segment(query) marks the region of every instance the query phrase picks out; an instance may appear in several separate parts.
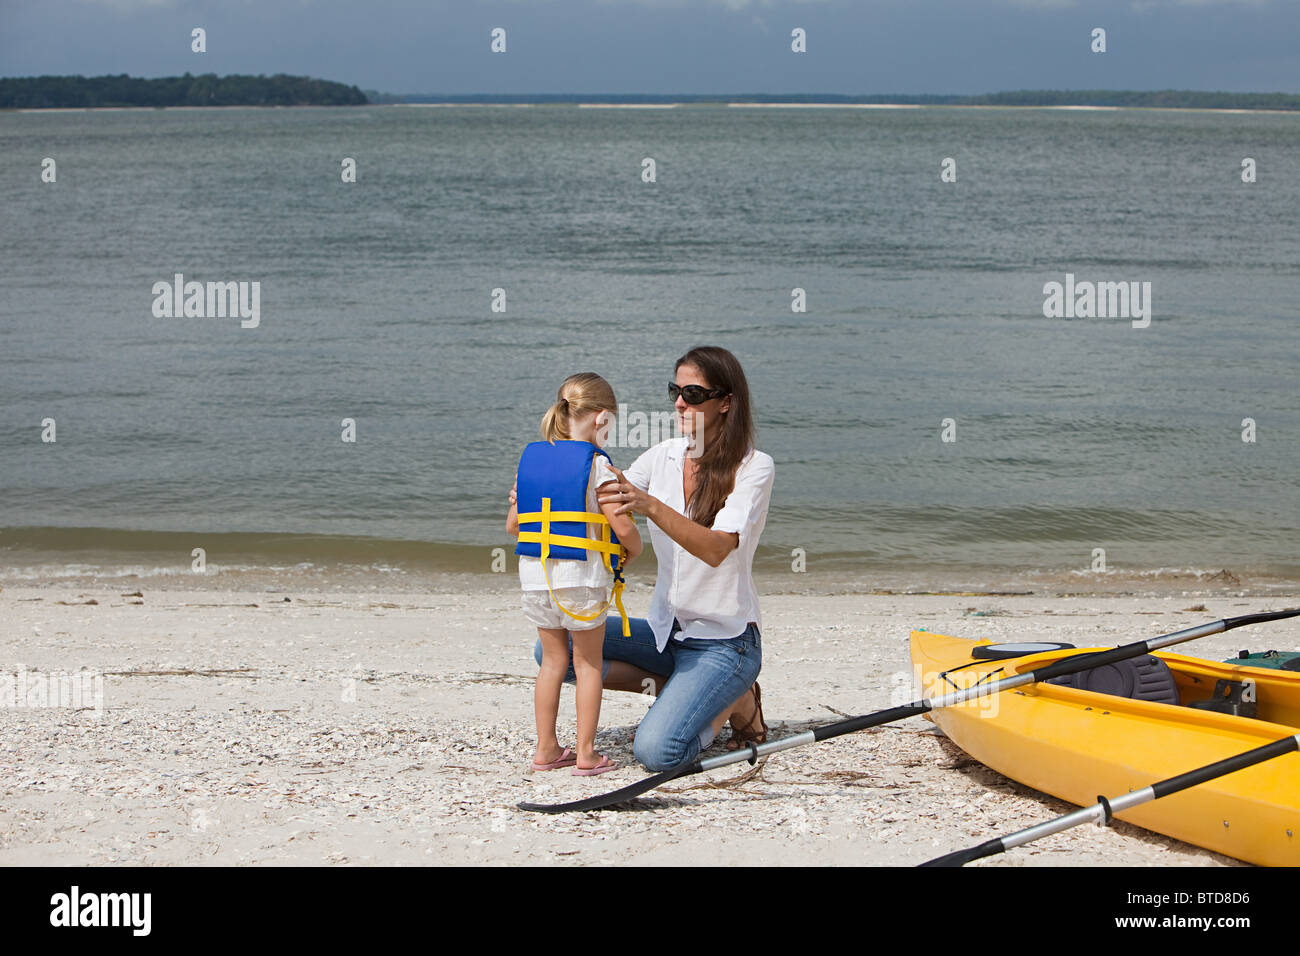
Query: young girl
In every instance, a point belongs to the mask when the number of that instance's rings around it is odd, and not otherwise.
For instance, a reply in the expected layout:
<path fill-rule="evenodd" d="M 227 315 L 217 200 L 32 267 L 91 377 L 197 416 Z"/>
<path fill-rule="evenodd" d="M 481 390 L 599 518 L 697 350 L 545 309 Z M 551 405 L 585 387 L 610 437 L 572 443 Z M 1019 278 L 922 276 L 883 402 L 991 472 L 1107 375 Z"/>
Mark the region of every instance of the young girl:
<path fill-rule="evenodd" d="M 619 594 L 612 589 L 612 572 L 642 552 L 642 544 L 632 516 L 615 514 L 618 505 L 598 505 L 597 489 L 618 479 L 601 447 L 605 442 L 617 408 L 613 390 L 603 378 L 593 373 L 579 373 L 566 378 L 541 423 L 542 441 L 528 445 L 521 458 L 507 521 L 507 532 L 518 537 L 519 570 L 524 614 L 539 630 L 543 655 L 535 691 L 535 714 L 538 740 L 532 768 L 539 771 L 571 767 L 574 775 L 596 775 L 617 766 L 594 748 L 601 701 L 603 674 L 602 647 L 608 606 Z M 555 732 L 561 686 L 568 670 L 570 648 L 577 687 L 577 752 L 560 746 Z M 587 513 L 588 521 L 550 520 L 548 512 Z"/>

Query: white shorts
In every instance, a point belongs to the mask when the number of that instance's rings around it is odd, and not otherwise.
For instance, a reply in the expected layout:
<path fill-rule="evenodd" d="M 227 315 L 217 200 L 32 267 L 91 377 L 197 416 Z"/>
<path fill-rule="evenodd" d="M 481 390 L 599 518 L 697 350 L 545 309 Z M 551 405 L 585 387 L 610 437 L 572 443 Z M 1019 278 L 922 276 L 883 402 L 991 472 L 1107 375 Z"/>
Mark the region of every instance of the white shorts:
<path fill-rule="evenodd" d="M 522 606 L 526 619 L 535 626 L 548 629 L 582 630 L 604 628 L 608 610 L 607 608 L 591 621 L 578 621 L 555 606 L 548 591 L 527 590 L 522 592 Z M 606 588 L 573 587 L 554 589 L 554 595 L 565 607 L 576 614 L 586 617 L 604 605 L 609 597 Z"/>

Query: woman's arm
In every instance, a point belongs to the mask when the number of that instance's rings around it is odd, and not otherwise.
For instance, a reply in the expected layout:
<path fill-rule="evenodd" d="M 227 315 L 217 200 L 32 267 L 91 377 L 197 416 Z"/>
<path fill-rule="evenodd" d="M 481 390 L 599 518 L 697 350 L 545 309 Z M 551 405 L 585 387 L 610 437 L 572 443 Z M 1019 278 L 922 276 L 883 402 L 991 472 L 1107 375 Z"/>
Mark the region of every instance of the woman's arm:
<path fill-rule="evenodd" d="M 739 534 L 732 532 L 715 531 L 704 527 L 652 496 L 646 495 L 649 500 L 649 507 L 645 512 L 649 520 L 653 521 L 671 538 L 691 554 L 712 567 L 717 568 L 729 554 L 739 546 Z"/>
<path fill-rule="evenodd" d="M 739 544 L 739 534 L 732 532 L 714 531 L 698 524 L 629 482 L 621 471 L 614 469 L 620 480 L 617 484 L 605 484 L 599 491 L 599 500 L 602 510 L 611 518 L 637 512 L 645 515 L 688 552 L 712 567 L 718 567 Z M 611 510 L 605 511 L 607 505 Z"/>

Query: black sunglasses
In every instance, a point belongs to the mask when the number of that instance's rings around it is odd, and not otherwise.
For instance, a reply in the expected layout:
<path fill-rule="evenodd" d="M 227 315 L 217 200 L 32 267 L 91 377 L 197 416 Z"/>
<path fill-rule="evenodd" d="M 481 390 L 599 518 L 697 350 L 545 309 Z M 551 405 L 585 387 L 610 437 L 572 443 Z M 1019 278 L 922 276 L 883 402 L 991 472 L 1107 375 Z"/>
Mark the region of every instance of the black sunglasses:
<path fill-rule="evenodd" d="M 698 385 L 689 385 L 680 387 L 674 383 L 669 383 L 668 390 L 670 399 L 674 402 L 680 394 L 688 405 L 698 405 L 707 400 L 723 396 L 729 393 L 722 389 L 714 389 L 710 390 Z"/>

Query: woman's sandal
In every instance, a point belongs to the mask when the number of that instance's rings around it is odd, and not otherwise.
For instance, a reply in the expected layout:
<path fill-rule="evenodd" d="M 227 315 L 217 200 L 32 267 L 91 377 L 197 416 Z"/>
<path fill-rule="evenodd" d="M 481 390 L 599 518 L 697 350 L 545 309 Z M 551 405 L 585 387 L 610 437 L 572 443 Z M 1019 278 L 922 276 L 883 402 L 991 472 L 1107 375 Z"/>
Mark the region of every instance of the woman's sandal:
<path fill-rule="evenodd" d="M 764 721 L 761 702 L 761 689 L 757 681 L 753 685 L 753 690 L 755 701 L 755 709 L 753 717 L 739 726 L 733 720 L 731 724 L 732 728 L 732 733 L 726 745 L 726 750 L 735 751 L 739 749 L 745 744 L 750 743 L 761 744 L 766 742 L 769 728 Z M 754 723 L 755 717 L 761 729 L 755 729 Z"/>

